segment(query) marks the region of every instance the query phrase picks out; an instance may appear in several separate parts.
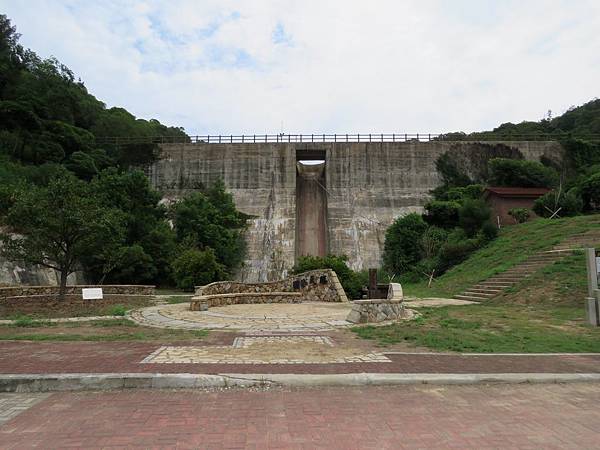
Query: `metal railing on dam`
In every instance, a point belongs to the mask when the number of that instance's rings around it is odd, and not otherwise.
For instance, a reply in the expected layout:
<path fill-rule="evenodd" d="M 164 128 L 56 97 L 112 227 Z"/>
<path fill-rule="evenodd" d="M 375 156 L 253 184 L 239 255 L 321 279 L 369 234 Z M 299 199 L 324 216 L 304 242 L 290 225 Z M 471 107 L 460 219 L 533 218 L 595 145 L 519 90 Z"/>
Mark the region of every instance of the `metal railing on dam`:
<path fill-rule="evenodd" d="M 566 139 L 579 139 L 600 142 L 600 134 L 574 135 L 568 133 L 546 134 L 528 134 L 496 135 L 485 133 L 464 134 L 460 133 L 360 133 L 358 134 L 278 134 L 206 135 L 184 136 L 108 136 L 96 137 L 96 143 L 101 144 L 121 145 L 147 143 L 161 144 L 192 143 L 221 144 L 248 143 L 339 143 L 350 142 L 354 143 L 369 142 L 379 143 L 386 142 L 418 142 L 441 141 L 555 141 Z"/>

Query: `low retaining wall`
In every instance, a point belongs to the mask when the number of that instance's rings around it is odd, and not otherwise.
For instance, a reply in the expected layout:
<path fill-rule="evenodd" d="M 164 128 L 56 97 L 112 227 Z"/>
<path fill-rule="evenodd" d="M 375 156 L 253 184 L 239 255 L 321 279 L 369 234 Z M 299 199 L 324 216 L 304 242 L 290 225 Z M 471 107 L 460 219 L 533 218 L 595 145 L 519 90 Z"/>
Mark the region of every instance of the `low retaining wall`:
<path fill-rule="evenodd" d="M 192 298 L 190 306 L 190 310 L 195 311 L 202 311 L 212 307 L 216 307 L 237 304 L 253 304 L 276 303 L 302 303 L 301 293 L 297 292 L 274 292 L 262 293 L 242 293 L 220 294 L 200 296 Z"/>
<path fill-rule="evenodd" d="M 204 296 L 220 294 L 251 293 L 258 294 L 292 292 L 301 293 L 302 301 L 335 302 L 348 302 L 347 297 L 335 272 L 328 269 L 319 269 L 298 274 L 279 281 L 264 283 L 243 283 L 228 281 L 212 283 L 205 286 L 196 288 L 196 296 Z"/>
<path fill-rule="evenodd" d="M 77 296 L 81 297 L 83 288 L 102 288 L 105 296 L 113 295 L 130 296 L 139 296 L 154 295 L 155 286 L 149 285 L 104 285 L 100 286 L 96 285 L 72 285 L 66 287 L 66 296 Z M 29 298 L 36 297 L 45 298 L 58 296 L 59 290 L 59 286 L 13 286 L 9 287 L 0 287 L 0 300 L 14 298 Z"/>
<path fill-rule="evenodd" d="M 377 299 L 372 299 L 368 300 L 357 300 L 353 302 L 352 310 L 346 319 L 349 322 L 358 324 L 371 323 L 375 323 L 387 321 L 393 321 L 408 318 L 409 314 L 405 309 L 401 300 Z"/>

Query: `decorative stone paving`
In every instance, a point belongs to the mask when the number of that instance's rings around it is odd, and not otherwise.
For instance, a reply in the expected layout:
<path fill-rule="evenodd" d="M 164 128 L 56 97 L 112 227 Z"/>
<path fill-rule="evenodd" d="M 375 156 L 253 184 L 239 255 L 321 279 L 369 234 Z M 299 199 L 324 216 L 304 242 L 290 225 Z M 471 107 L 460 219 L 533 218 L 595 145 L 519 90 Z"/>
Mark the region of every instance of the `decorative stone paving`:
<path fill-rule="evenodd" d="M 291 336 L 284 339 L 270 340 L 266 339 L 258 345 L 252 344 L 247 347 L 219 346 L 202 347 L 198 346 L 162 346 L 143 360 L 142 363 L 161 364 L 323 364 L 356 363 L 388 363 L 392 361 L 384 355 L 376 352 L 366 353 L 362 350 L 354 348 L 335 348 L 324 342 L 319 342 L 300 336 Z"/>
<path fill-rule="evenodd" d="M 132 320 L 143 325 L 162 328 L 191 329 L 209 329 L 234 330 L 252 332 L 273 332 L 277 331 L 294 332 L 319 331 L 354 326 L 345 320 L 351 309 L 351 303 L 306 302 L 299 304 L 250 304 L 232 305 L 215 308 L 205 311 L 190 311 L 187 303 L 168 305 L 161 305 L 140 309 L 132 312 L 129 316 Z"/>
<path fill-rule="evenodd" d="M 12 419 L 24 411 L 30 408 L 36 404 L 47 398 L 51 394 L 41 393 L 37 393 L 33 394 L 29 393 L 10 394 L 0 393 L 0 425 Z"/>

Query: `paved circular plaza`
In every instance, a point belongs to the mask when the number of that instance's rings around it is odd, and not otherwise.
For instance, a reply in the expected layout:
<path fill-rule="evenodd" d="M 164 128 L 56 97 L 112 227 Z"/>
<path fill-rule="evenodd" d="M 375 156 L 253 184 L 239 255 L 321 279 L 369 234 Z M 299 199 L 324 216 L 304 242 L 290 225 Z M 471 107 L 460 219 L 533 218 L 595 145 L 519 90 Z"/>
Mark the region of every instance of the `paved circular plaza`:
<path fill-rule="evenodd" d="M 162 305 L 140 309 L 132 312 L 130 318 L 141 325 L 165 328 L 190 329 L 211 329 L 232 330 L 250 332 L 280 332 L 319 331 L 346 327 L 354 325 L 345 320 L 353 306 L 349 303 L 332 303 L 308 302 L 297 304 L 242 304 L 211 308 L 206 311 L 189 311 L 189 303 L 184 303 L 172 305 Z"/>

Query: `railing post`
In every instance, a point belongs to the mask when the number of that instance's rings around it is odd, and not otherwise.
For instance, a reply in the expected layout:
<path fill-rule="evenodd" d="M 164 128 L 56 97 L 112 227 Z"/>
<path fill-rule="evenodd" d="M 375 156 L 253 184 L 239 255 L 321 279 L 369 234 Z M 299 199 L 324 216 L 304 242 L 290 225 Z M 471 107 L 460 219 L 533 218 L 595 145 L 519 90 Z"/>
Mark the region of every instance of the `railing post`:
<path fill-rule="evenodd" d="M 392 138 L 392 142 L 395 142 L 395 133 L 393 133 Z"/>
<path fill-rule="evenodd" d="M 360 142 L 360 133 L 358 133 L 357 136 L 357 142 L 361 143 Z"/>
<path fill-rule="evenodd" d="M 245 136 L 243 133 L 241 137 L 241 142 L 244 143 L 244 140 Z"/>
<path fill-rule="evenodd" d="M 346 142 L 348 142 L 348 134 L 346 134 Z"/>
<path fill-rule="evenodd" d="M 418 136 L 416 138 L 418 142 L 419 140 L 419 134 L 418 132 L 416 136 Z"/>
<path fill-rule="evenodd" d="M 429 134 L 428 137 L 428 141 L 431 141 L 431 134 Z"/>
<path fill-rule="evenodd" d="M 254 133 L 253 138 L 253 142 L 256 143 L 256 136 Z"/>
<path fill-rule="evenodd" d="M 233 135 L 230 135 L 230 143 L 233 143 Z"/>
<path fill-rule="evenodd" d="M 219 135 L 218 140 L 219 143 L 221 143 L 221 137 L 222 139 L 221 135 Z"/>
<path fill-rule="evenodd" d="M 384 139 L 383 136 L 384 136 L 382 132 L 381 135 L 381 141 L 382 143 Z"/>
<path fill-rule="evenodd" d="M 268 142 L 267 135 L 266 133 L 265 135 L 265 143 L 267 143 Z"/>
<path fill-rule="evenodd" d="M 323 134 L 323 142 L 325 142 L 325 134 Z"/>
<path fill-rule="evenodd" d="M 337 134 L 334 133 L 334 143 L 337 142 Z"/>
<path fill-rule="evenodd" d="M 405 132 L 404 136 L 404 140 L 406 143 L 407 139 L 407 135 Z"/>
<path fill-rule="evenodd" d="M 369 133 L 369 142 L 371 142 L 371 133 Z"/>
<path fill-rule="evenodd" d="M 311 134 L 311 142 L 314 142 L 314 134 Z"/>

